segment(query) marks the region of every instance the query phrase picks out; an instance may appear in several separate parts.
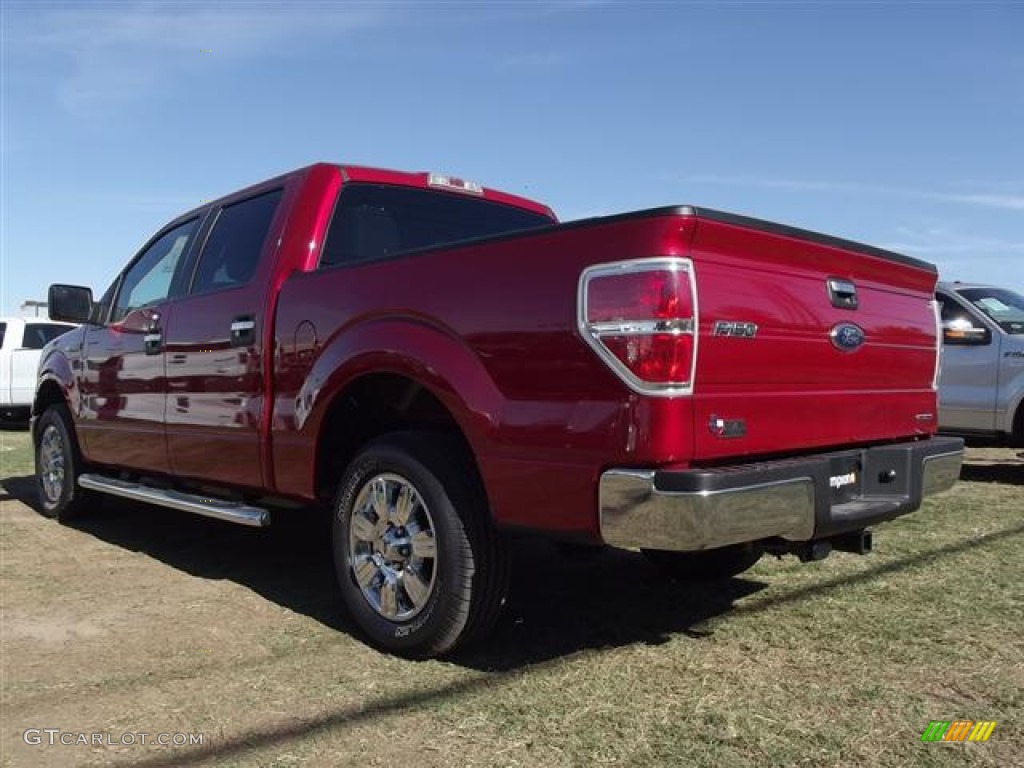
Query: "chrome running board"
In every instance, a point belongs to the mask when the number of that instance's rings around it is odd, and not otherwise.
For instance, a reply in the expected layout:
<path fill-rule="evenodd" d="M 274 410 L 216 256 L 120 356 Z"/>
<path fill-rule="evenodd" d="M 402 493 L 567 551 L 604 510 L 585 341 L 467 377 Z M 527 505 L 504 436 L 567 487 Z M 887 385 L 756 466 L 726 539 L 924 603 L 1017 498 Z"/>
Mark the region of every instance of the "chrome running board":
<path fill-rule="evenodd" d="M 239 503 L 190 494 L 174 490 L 161 489 L 93 474 L 82 474 L 78 479 L 78 483 L 82 488 L 136 500 L 252 527 L 264 527 L 270 525 L 270 514 L 268 510 Z"/>

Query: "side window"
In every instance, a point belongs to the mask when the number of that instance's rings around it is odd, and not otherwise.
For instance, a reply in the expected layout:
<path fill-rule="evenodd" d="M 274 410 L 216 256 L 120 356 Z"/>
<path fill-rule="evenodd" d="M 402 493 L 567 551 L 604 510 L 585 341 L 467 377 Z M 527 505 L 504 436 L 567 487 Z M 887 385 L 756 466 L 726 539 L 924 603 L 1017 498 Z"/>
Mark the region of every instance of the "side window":
<path fill-rule="evenodd" d="M 119 322 L 131 311 L 160 301 L 168 297 L 175 273 L 182 261 L 188 245 L 198 225 L 199 219 L 194 219 L 166 233 L 150 246 L 124 275 L 114 308 L 112 322 Z"/>
<path fill-rule="evenodd" d="M 0 346 L 2 348 L 5 336 L 7 324 L 0 322 Z"/>
<path fill-rule="evenodd" d="M 41 349 L 50 341 L 69 331 L 70 327 L 63 325 L 43 323 L 30 323 L 26 325 L 23 337 L 22 347 L 28 349 Z"/>
<path fill-rule="evenodd" d="M 223 208 L 220 212 L 203 249 L 191 290 L 192 294 L 207 292 L 245 284 L 256 271 L 266 238 L 284 190 L 279 189 Z"/>

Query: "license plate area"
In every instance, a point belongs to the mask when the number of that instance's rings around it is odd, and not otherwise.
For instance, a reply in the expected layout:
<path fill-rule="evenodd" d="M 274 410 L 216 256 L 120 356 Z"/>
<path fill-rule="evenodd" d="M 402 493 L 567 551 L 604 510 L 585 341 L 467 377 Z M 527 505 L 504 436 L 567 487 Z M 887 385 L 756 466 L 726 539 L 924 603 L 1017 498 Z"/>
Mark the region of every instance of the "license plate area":
<path fill-rule="evenodd" d="M 861 495 L 863 472 L 863 465 L 859 455 L 832 457 L 829 462 L 829 485 L 832 505 L 841 504 L 851 501 Z"/>

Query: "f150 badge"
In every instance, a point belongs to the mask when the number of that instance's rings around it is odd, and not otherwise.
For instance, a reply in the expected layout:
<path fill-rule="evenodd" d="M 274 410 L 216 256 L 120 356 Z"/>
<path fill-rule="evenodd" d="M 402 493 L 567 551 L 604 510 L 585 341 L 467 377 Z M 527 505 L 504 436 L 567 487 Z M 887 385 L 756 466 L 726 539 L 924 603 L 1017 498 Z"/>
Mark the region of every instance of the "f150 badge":
<path fill-rule="evenodd" d="M 758 328 L 757 324 L 752 322 L 732 321 L 716 321 L 713 326 L 712 335 L 718 337 L 754 338 L 757 334 Z"/>
<path fill-rule="evenodd" d="M 842 351 L 851 352 L 856 350 L 865 342 L 866 336 L 865 331 L 857 325 L 852 323 L 841 323 L 834 326 L 830 331 L 829 335 L 834 346 Z"/>

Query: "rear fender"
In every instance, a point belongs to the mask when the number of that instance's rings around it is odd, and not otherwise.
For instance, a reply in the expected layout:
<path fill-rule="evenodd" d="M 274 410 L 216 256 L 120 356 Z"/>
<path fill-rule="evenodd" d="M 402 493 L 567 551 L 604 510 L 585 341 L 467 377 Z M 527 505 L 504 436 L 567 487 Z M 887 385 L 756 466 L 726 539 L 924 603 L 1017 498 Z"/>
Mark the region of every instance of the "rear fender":
<path fill-rule="evenodd" d="M 1012 337 L 1006 337 L 1000 350 L 998 408 L 996 428 L 1009 434 L 1014 432 L 1016 416 L 1024 405 L 1024 340 Z M 1024 435 L 1016 435 L 1018 439 L 1024 438 Z"/>
<path fill-rule="evenodd" d="M 462 339 L 445 329 L 414 318 L 383 318 L 368 321 L 346 329 L 331 339 L 320 354 L 299 392 L 295 405 L 295 422 L 298 430 L 307 435 L 317 435 L 333 399 L 355 380 L 367 374 L 386 373 L 402 375 L 428 389 L 451 413 L 475 453 L 486 450 L 501 419 L 505 400 L 477 355 Z"/>
<path fill-rule="evenodd" d="M 1024 408 L 1024 373 L 1015 382 L 1017 389 L 1010 397 L 1006 407 L 1001 412 L 1002 424 L 997 426 L 1003 431 L 1009 434 L 1014 434 L 1014 428 L 1024 422 L 1024 418 L 1019 422 L 1015 421 Z M 1014 435 L 1019 439 L 1024 439 L 1024 434 L 1020 435 Z"/>

